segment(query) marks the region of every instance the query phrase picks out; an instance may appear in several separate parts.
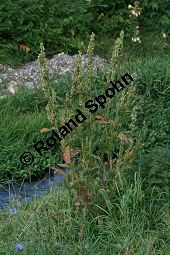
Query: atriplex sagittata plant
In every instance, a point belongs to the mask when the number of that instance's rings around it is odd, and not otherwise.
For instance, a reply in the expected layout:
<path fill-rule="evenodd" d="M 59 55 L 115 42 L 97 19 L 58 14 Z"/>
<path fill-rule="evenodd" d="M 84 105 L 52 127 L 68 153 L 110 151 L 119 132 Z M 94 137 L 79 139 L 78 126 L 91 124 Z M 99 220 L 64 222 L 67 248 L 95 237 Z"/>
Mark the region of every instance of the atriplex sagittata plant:
<path fill-rule="evenodd" d="M 63 154 L 67 153 L 67 156 L 71 158 L 68 162 L 68 168 L 72 170 L 72 174 L 65 174 L 65 185 L 69 190 L 75 204 L 76 208 L 85 205 L 89 205 L 93 206 L 100 198 L 98 195 L 101 188 L 110 191 L 114 189 L 117 182 L 121 182 L 123 175 L 134 158 L 135 152 L 139 147 L 141 143 L 141 134 L 137 133 L 136 125 L 137 114 L 136 110 L 135 85 L 135 81 L 128 86 L 127 90 L 125 90 L 113 100 L 108 100 L 105 109 L 99 109 L 97 115 L 90 115 L 88 119 L 80 126 L 74 130 L 66 138 L 61 141 L 61 147 Z M 73 115 L 76 109 L 83 107 L 83 103 L 88 99 L 92 98 L 95 94 L 93 90 L 94 84 L 93 56 L 94 54 L 94 35 L 92 32 L 87 52 L 87 68 L 82 66 L 82 52 L 78 53 L 75 65 L 75 69 L 72 78 L 72 85 L 70 91 L 66 94 L 65 103 L 63 106 L 62 113 L 56 115 L 55 108 L 55 93 L 54 89 L 50 87 L 50 79 L 46 63 L 45 54 L 43 44 L 41 44 L 41 51 L 38 58 L 41 70 L 42 84 L 42 88 L 48 101 L 46 109 L 48 118 L 53 128 L 57 130 L 56 121 L 57 116 L 62 116 L 60 121 L 61 125 Z M 115 42 L 110 64 L 106 74 L 106 79 L 102 85 L 103 91 L 109 87 L 109 80 L 114 81 L 118 67 L 120 54 L 123 47 L 123 42 L 124 32 L 122 31 L 119 38 Z M 134 79 L 137 79 L 136 75 L 132 74 Z M 134 137 L 137 134 L 138 140 Z"/>

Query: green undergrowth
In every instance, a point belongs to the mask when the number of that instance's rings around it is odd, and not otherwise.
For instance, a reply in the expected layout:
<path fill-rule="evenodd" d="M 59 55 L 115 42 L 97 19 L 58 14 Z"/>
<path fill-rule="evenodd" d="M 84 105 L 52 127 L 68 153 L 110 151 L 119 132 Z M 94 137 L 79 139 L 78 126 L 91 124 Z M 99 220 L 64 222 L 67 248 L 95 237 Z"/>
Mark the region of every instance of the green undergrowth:
<path fill-rule="evenodd" d="M 159 52 L 168 45 L 169 35 L 169 25 L 168 0 L 150 0 L 130 2 L 123 0 L 107 1 L 103 0 L 89 1 L 79 0 L 81 1 L 60 1 L 50 0 L 52 1 L 40 0 L 18 0 L 18 2 L 12 0 L 0 1 L 0 62 L 6 64 L 13 66 L 17 66 L 35 60 L 39 51 L 39 45 L 43 40 L 48 57 L 50 57 L 60 52 L 64 52 L 73 55 L 79 50 L 85 52 L 91 32 L 96 33 L 96 52 L 101 55 L 108 57 L 111 50 L 113 42 L 122 28 L 125 32 L 127 44 L 135 51 L 144 55 L 155 51 Z M 134 35 L 134 32 L 137 25 L 141 31 L 141 39 L 142 43 L 135 48 L 131 40 Z M 142 10 L 138 17 L 134 16 L 129 17 L 130 12 L 128 5 L 135 5 L 136 2 Z M 164 32 L 167 38 L 162 37 Z M 27 50 L 21 47 L 26 46 Z"/>
<path fill-rule="evenodd" d="M 40 200 L 35 200 L 16 207 L 16 214 L 10 215 L 9 210 L 15 206 L 12 204 L 0 213 L 0 221 L 1 219 L 0 230 L 1 235 L 0 242 L 0 251 L 2 255 L 18 254 L 20 252 L 15 249 L 16 242 L 21 244 L 24 248 L 21 254 L 44 255 L 62 254 L 67 255 L 110 255 L 114 254 L 121 255 L 131 254 L 140 255 L 146 254 L 151 255 L 169 255 L 170 251 L 170 239 L 169 235 L 170 227 L 169 194 L 161 191 L 157 191 L 153 188 L 142 190 L 142 181 L 136 173 L 133 178 L 133 184 L 123 179 L 121 185 L 113 185 L 110 190 L 99 189 L 100 200 L 100 204 L 91 204 L 87 207 L 78 207 L 70 197 L 66 189 L 59 191 L 55 190 L 50 192 Z"/>
<path fill-rule="evenodd" d="M 123 30 L 115 43 L 110 65 L 104 70 L 94 74 L 92 68 L 92 60 L 94 45 L 94 33 L 91 37 L 87 52 L 88 58 L 88 69 L 82 70 L 81 66 L 81 53 L 79 52 L 73 77 L 68 76 L 56 77 L 53 81 L 49 81 L 43 44 L 38 59 L 41 68 L 42 88 L 34 90 L 20 89 L 15 95 L 9 95 L 5 98 L 0 99 L 0 163 L 0 176 L 1 184 L 19 182 L 34 178 L 38 178 L 49 171 L 50 166 L 64 176 L 64 187 L 59 192 L 57 188 L 49 192 L 39 200 L 33 200 L 29 203 L 12 202 L 0 214 L 0 254 L 19 254 L 14 245 L 21 244 L 24 248 L 21 254 L 45 254 L 108 255 L 116 254 L 123 255 L 169 255 L 170 249 L 169 229 L 170 225 L 169 194 L 170 181 L 169 164 L 170 160 L 169 135 L 170 109 L 169 100 L 169 61 L 166 55 L 132 60 L 132 55 L 128 60 L 122 51 L 120 60 L 118 58 L 123 40 Z M 58 130 L 68 120 L 75 117 L 76 109 L 80 109 L 88 119 L 80 124 L 63 140 L 41 156 L 33 149 L 33 144 L 40 140 L 45 141 L 49 136 L 52 129 Z M 85 101 L 103 94 L 109 86 L 109 81 L 118 80 L 127 72 L 135 79 L 106 103 L 104 110 L 99 106 L 97 111 L 90 115 L 87 109 L 83 108 Z M 20 155 L 25 151 L 30 151 L 36 158 L 31 166 L 23 166 L 20 160 Z M 62 170 L 63 162 L 65 167 L 71 168 L 72 172 L 65 174 Z M 9 210 L 16 208 L 15 214 Z M 122 58 L 127 60 L 122 64 Z"/>
<path fill-rule="evenodd" d="M 20 181 L 24 178 L 36 177 L 47 172 L 50 165 L 63 162 L 59 146 L 57 145 L 52 149 L 40 156 L 33 148 L 33 144 L 40 140 L 44 141 L 49 137 L 49 133 L 41 134 L 40 129 L 45 127 L 50 128 L 44 109 L 47 103 L 41 90 L 39 89 L 32 91 L 25 89 L 21 89 L 14 97 L 12 95 L 0 100 L 0 114 L 1 118 L 0 125 L 1 140 L 0 145 L 0 157 L 1 161 L 0 176 L 1 184 L 9 182 Z M 170 118 L 169 114 L 170 110 L 169 97 L 170 90 L 169 83 L 170 79 L 169 70 L 169 58 L 156 56 L 158 57 L 151 59 L 136 60 L 130 63 L 127 62 L 122 65 L 116 75 L 117 79 L 126 72 L 130 74 L 136 72 L 138 77 L 137 81 L 136 90 L 137 91 L 135 100 L 136 104 L 136 109 L 138 114 L 137 123 L 137 131 L 141 131 L 143 120 L 146 123 L 145 136 L 143 143 L 143 153 L 152 152 L 155 148 L 169 146 L 169 128 Z M 63 99 L 70 90 L 71 76 L 65 76 L 63 77 L 56 77 L 53 82 L 53 86 L 57 94 L 56 104 L 57 118 L 60 119 L 62 114 L 62 110 L 65 106 Z M 103 84 L 106 80 L 106 71 L 95 74 L 92 90 L 92 97 L 103 94 L 102 90 Z M 33 164 L 29 167 L 21 165 L 20 156 L 24 151 L 30 151 L 36 158 Z M 119 94 L 111 100 L 110 118 L 113 118 L 116 104 L 121 99 Z M 102 116 L 104 109 L 99 109 L 97 114 Z M 150 171 L 147 169 L 144 171 L 146 175 Z M 74 130 L 75 136 L 79 127 Z M 102 144 L 98 141 L 102 151 Z M 89 135 L 85 133 L 85 138 Z M 158 158 L 162 155 L 157 154 Z"/>

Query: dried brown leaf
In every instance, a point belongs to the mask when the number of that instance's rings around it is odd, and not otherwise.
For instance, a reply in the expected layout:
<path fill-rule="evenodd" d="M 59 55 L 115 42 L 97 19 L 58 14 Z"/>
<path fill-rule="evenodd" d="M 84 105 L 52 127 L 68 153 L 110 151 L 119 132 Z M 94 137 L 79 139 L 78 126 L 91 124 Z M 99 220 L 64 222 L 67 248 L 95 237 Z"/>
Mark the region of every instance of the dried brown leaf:
<path fill-rule="evenodd" d="M 30 49 L 27 45 L 23 44 L 21 44 L 20 46 L 20 50 L 21 48 L 24 52 L 28 53 L 30 50 Z"/>
<path fill-rule="evenodd" d="M 128 156 L 131 157 L 133 156 L 133 151 L 131 150 L 128 151 Z"/>
<path fill-rule="evenodd" d="M 99 124 L 110 124 L 111 122 L 110 121 L 100 120 L 96 120 L 96 123 Z"/>
<path fill-rule="evenodd" d="M 70 164 L 71 163 L 71 159 L 70 146 L 68 146 L 70 145 L 66 146 L 65 151 L 63 154 L 63 157 L 66 164 Z"/>
<path fill-rule="evenodd" d="M 123 134 L 119 134 L 117 137 L 121 140 L 125 142 L 125 143 L 129 143 L 130 142 L 128 138 Z"/>
<path fill-rule="evenodd" d="M 42 128 L 41 130 L 40 128 L 40 133 L 45 133 L 51 131 L 47 128 Z"/>

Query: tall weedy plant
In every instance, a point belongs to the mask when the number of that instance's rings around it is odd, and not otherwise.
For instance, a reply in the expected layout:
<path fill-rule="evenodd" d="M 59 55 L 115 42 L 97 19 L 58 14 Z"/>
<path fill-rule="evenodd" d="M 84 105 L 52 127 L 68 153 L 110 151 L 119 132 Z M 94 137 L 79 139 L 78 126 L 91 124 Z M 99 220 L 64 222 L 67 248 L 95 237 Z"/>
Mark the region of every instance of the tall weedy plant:
<path fill-rule="evenodd" d="M 137 117 L 136 106 L 137 100 L 135 96 L 135 81 L 130 85 L 120 93 L 113 99 L 107 101 L 105 109 L 99 109 L 98 116 L 92 115 L 83 107 L 85 102 L 93 97 L 94 93 L 93 89 L 94 83 L 93 57 L 94 53 L 94 34 L 92 33 L 87 51 L 87 68 L 83 68 L 82 61 L 82 52 L 78 53 L 75 65 L 75 69 L 72 78 L 72 84 L 70 93 L 67 92 L 65 108 L 63 105 L 62 113 L 61 126 L 66 121 L 71 118 L 76 109 L 80 109 L 89 118 L 83 124 L 79 125 L 67 138 L 62 140 L 61 143 L 64 157 L 73 174 L 65 176 L 65 184 L 69 191 L 76 209 L 87 207 L 93 210 L 95 204 L 100 202 L 99 189 L 114 191 L 117 184 L 121 182 L 125 172 L 132 161 L 134 157 L 136 148 L 138 148 L 141 142 L 134 137 L 137 131 L 136 126 L 136 121 Z M 49 75 L 46 64 L 44 48 L 41 43 L 41 51 L 38 58 L 41 69 L 42 83 L 42 87 L 48 102 L 46 109 L 48 118 L 52 126 L 56 128 L 55 101 L 55 94 L 49 83 Z M 106 74 L 106 82 L 102 84 L 103 90 L 108 88 L 110 80 L 115 81 L 115 75 L 118 70 L 119 59 L 123 43 L 124 32 L 122 31 L 114 46 L 110 64 Z M 135 74 L 131 74 L 136 81 L 137 78 Z M 96 96 L 102 93 L 97 92 Z"/>
<path fill-rule="evenodd" d="M 47 103 L 46 110 L 48 119 L 52 126 L 52 127 L 56 128 L 55 119 L 56 119 L 55 104 L 56 98 L 56 94 L 54 89 L 50 87 L 50 76 L 45 55 L 44 46 L 42 42 L 40 45 L 40 53 L 38 57 L 38 62 L 40 67 L 40 71 L 42 82 L 42 89 L 47 100 L 48 100 L 48 105 Z"/>

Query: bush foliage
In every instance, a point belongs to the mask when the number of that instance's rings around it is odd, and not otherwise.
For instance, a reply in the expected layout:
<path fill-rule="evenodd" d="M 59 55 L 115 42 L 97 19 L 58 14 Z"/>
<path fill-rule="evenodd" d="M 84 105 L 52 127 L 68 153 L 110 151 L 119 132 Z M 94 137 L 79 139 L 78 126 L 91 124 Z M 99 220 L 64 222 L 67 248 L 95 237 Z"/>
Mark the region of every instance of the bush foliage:
<path fill-rule="evenodd" d="M 18 56 L 24 61 L 35 59 L 38 53 L 40 41 L 43 42 L 47 52 L 47 56 L 49 56 L 63 51 L 70 54 L 77 53 L 78 50 L 85 51 L 90 35 L 93 31 L 96 35 L 97 43 L 106 37 L 115 38 L 119 33 L 122 28 L 125 32 L 125 36 L 131 36 L 134 23 L 129 17 L 128 3 L 134 5 L 134 1 L 120 0 L 113 1 L 111 0 L 106 1 L 104 0 L 88 1 L 78 0 L 80 1 L 42 0 L 18 0 L 17 2 L 14 0 L 8 0 L 0 4 L 0 49 L 0 61 L 2 62 L 7 59 L 7 56 L 16 58 Z M 138 17 L 141 29 L 149 31 L 156 30 L 167 32 L 169 23 L 168 14 L 168 7 L 166 11 L 164 6 L 168 6 L 168 0 L 150 0 L 152 1 L 146 0 L 140 3 L 142 10 L 143 8 L 142 15 Z M 26 45 L 30 50 L 27 55 L 21 46 L 19 45 Z"/>

